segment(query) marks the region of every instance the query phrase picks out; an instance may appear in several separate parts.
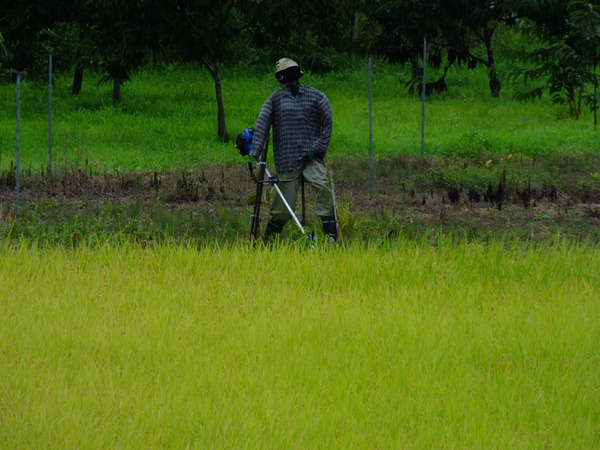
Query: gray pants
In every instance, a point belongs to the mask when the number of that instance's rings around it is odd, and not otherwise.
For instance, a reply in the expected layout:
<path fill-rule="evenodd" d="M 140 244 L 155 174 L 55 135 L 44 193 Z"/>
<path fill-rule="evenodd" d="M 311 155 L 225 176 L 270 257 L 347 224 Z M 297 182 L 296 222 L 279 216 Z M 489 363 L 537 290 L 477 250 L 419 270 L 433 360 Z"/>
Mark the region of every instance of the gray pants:
<path fill-rule="evenodd" d="M 317 161 L 312 160 L 300 171 L 286 172 L 278 173 L 279 180 L 278 185 L 282 193 L 289 205 L 293 208 L 295 207 L 297 193 L 301 186 L 302 178 L 311 186 L 317 190 L 317 198 L 315 208 L 315 212 L 321 219 L 335 216 L 334 207 L 334 200 L 330 182 L 328 178 L 325 166 Z M 278 194 L 272 204 L 270 212 L 270 221 L 274 223 L 283 225 L 292 217 Z"/>

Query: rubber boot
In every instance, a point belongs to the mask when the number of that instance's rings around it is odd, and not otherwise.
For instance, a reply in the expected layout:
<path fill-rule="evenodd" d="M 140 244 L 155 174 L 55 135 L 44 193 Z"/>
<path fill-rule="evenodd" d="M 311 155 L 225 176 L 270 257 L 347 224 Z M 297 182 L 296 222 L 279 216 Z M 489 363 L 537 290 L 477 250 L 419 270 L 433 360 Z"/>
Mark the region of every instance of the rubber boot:
<path fill-rule="evenodd" d="M 336 244 L 338 236 L 337 235 L 337 226 L 336 221 L 334 216 L 329 217 L 325 217 L 321 218 L 323 226 L 323 231 L 326 238 L 329 244 Z"/>
<path fill-rule="evenodd" d="M 282 232 L 285 223 L 275 222 L 269 220 L 266 227 L 264 237 L 263 239 L 265 243 L 271 242 L 276 236 Z"/>

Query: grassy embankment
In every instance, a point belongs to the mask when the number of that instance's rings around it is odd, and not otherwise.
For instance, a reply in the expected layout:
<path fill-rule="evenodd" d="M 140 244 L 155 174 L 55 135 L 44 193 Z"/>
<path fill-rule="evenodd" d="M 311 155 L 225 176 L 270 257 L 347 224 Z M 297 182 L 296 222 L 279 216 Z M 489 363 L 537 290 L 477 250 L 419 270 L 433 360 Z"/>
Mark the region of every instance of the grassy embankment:
<path fill-rule="evenodd" d="M 68 251 L 22 247 L 2 252 L 0 262 L 0 448 L 155 448 L 159 447 L 268 448 L 597 448 L 600 444 L 599 297 L 600 261 L 596 249 L 559 244 L 534 247 L 474 244 L 457 246 L 442 242 L 434 248 L 406 241 L 386 251 L 358 247 L 315 253 L 282 246 L 278 251 L 255 251 L 246 247 L 196 249 L 176 244 L 150 248 L 105 246 Z"/>
<path fill-rule="evenodd" d="M 68 76 L 57 78 L 54 90 L 54 156 L 57 167 L 90 165 L 98 171 L 164 170 L 199 167 L 215 164 L 239 164 L 240 160 L 232 145 L 220 144 L 216 138 L 216 109 L 212 81 L 206 71 L 174 67 L 159 71 L 148 71 L 137 74 L 124 87 L 122 105 L 113 107 L 110 100 L 110 86 L 96 87 L 94 77 L 85 80 L 84 89 L 78 96 L 70 96 Z M 516 86 L 506 83 L 501 100 L 491 98 L 487 89 L 485 71 L 465 71 L 451 72 L 448 77 L 449 92 L 431 100 L 427 106 L 426 155 L 449 156 L 476 156 L 484 154 L 516 154 L 531 157 L 559 154 L 576 154 L 597 149 L 597 135 L 593 131 L 589 112 L 578 121 L 563 118 L 562 108 L 550 104 L 548 99 L 530 104 L 511 100 Z M 376 158 L 399 154 L 420 155 L 421 104 L 418 98 L 409 96 L 401 81 L 406 74 L 388 68 L 376 66 L 374 72 L 374 150 Z M 324 91 L 331 100 L 335 120 L 330 157 L 368 156 L 368 91 L 366 70 L 318 77 L 306 75 L 303 81 Z M 262 102 L 278 86 L 270 72 L 226 69 L 223 82 L 228 128 L 232 136 L 254 123 Z M 36 170 L 48 162 L 47 86 L 25 81 L 22 87 L 22 167 Z M 0 113 L 0 127 L 2 138 L 2 171 L 14 159 L 15 127 L 15 90 L 13 85 L 1 85 L 0 92 L 3 107 Z"/>

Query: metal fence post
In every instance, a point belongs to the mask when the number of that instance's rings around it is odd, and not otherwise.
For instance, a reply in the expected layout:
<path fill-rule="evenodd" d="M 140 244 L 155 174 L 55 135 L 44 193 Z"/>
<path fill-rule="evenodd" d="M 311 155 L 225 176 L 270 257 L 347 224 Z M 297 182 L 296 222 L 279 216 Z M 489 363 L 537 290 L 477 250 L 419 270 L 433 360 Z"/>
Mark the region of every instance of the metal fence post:
<path fill-rule="evenodd" d="M 425 35 L 423 41 L 423 62 L 422 85 L 422 114 L 421 137 L 421 158 L 424 158 L 425 134 L 425 110 L 426 88 L 426 76 L 427 54 L 427 40 Z"/>
<path fill-rule="evenodd" d="M 372 67 L 371 58 L 369 58 L 368 63 L 368 71 L 369 105 L 369 175 L 369 198 L 372 199 L 373 197 L 373 186 L 374 182 L 373 180 L 374 176 L 373 171 L 374 170 L 373 165 L 373 129 L 372 106 Z"/>
<path fill-rule="evenodd" d="M 21 213 L 20 212 L 20 90 L 21 80 L 22 74 L 17 72 L 17 112 L 16 135 L 16 202 L 17 214 Z"/>
<path fill-rule="evenodd" d="M 49 154 L 48 167 L 49 171 L 52 171 L 52 164 L 53 166 L 52 157 L 53 136 L 52 127 L 52 105 L 53 97 L 52 99 L 53 77 L 53 66 L 52 53 L 50 53 L 49 58 Z"/>

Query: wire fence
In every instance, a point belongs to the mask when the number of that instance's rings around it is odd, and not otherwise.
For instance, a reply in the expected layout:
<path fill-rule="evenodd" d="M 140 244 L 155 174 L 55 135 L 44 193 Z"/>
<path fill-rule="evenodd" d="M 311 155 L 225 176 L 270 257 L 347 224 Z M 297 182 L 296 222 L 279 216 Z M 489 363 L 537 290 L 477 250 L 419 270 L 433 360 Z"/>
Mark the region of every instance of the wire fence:
<path fill-rule="evenodd" d="M 17 91 L 16 96 L 16 202 L 17 212 L 20 212 L 21 200 L 20 166 L 21 144 L 20 136 L 21 108 L 21 81 L 28 74 L 25 72 L 18 72 L 16 78 L 16 87 Z M 374 190 L 374 159 L 373 136 L 373 92 L 372 85 L 373 81 L 372 70 L 372 61 L 370 57 L 368 60 L 368 94 L 369 134 L 368 138 L 369 142 L 369 198 L 372 199 Z M 53 89 L 53 55 L 49 53 L 48 64 L 48 127 L 49 131 L 48 138 L 48 171 L 52 173 L 53 167 Z M 425 121 L 426 77 L 427 45 L 426 39 L 424 36 L 423 43 L 422 101 L 421 136 L 421 156 L 423 159 L 425 152 Z"/>

